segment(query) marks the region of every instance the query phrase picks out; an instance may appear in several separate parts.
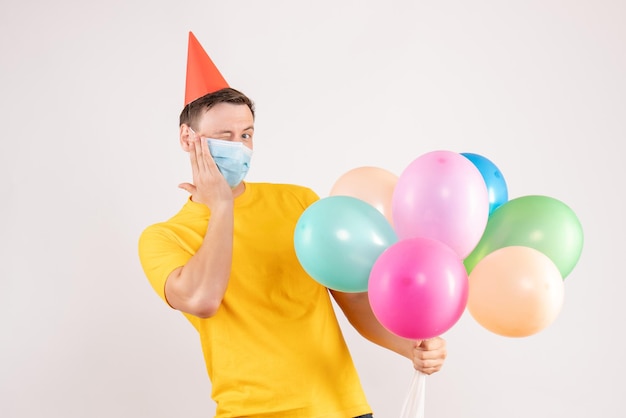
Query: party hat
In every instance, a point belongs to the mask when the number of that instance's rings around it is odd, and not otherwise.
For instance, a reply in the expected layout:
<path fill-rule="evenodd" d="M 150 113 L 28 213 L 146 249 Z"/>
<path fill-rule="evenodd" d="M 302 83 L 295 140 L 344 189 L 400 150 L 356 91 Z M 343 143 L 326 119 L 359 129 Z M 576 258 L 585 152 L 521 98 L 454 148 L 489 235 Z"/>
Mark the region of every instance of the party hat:
<path fill-rule="evenodd" d="M 229 87 L 227 83 L 215 65 L 192 32 L 189 32 L 186 81 L 185 98 L 185 105 L 205 95 L 219 90 L 223 88 Z"/>

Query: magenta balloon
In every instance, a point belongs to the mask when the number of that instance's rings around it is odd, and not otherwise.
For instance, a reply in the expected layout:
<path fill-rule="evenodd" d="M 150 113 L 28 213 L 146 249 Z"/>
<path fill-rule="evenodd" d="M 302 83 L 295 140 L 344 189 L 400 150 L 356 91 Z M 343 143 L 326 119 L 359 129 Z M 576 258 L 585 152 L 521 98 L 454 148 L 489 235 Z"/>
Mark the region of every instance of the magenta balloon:
<path fill-rule="evenodd" d="M 417 339 L 427 339 L 441 335 L 455 324 L 464 312 L 467 303 L 469 285 L 467 273 L 462 261 L 454 250 L 439 241 L 418 237 L 398 241 L 382 252 L 373 265 L 368 282 L 368 297 L 374 314 L 382 325 L 391 332 L 404 338 Z"/>
<path fill-rule="evenodd" d="M 489 215 L 489 200 L 488 191 L 482 175 L 473 163 L 461 154 L 449 151 L 432 151 L 417 158 L 400 174 L 392 196 L 392 215 L 394 227 L 399 238 L 424 237 L 441 241 L 456 251 L 460 258 L 464 258 L 472 251 L 479 241 L 485 229 Z"/>

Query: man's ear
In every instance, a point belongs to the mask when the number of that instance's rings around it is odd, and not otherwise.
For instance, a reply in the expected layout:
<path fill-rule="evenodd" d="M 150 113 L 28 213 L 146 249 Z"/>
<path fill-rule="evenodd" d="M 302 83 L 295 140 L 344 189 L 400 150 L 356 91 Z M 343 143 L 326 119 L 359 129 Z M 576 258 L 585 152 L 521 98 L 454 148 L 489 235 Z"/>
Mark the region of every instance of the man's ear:
<path fill-rule="evenodd" d="M 179 134 L 179 139 L 181 147 L 185 152 L 189 152 L 192 145 L 192 141 L 193 139 L 191 130 L 190 132 L 190 127 L 186 124 L 182 124 L 180 125 Z"/>

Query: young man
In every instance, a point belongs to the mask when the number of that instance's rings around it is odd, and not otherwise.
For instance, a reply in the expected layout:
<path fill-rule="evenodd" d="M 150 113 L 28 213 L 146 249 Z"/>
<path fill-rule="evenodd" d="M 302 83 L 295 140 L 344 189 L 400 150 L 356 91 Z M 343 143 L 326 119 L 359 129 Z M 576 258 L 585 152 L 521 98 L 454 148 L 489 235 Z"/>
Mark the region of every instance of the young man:
<path fill-rule="evenodd" d="M 313 417 L 336 418 L 369 417 L 371 412 L 332 306 L 331 294 L 350 322 L 365 338 L 411 359 L 415 368 L 427 374 L 439 371 L 446 356 L 445 341 L 440 338 L 424 341 L 409 341 L 389 333 L 374 317 L 366 293 L 343 293 L 326 289 L 306 274 L 297 260 L 293 240 L 295 226 L 302 212 L 319 198 L 311 189 L 295 185 L 244 182 L 253 148 L 254 124 L 254 104 L 243 93 L 229 87 L 193 35 L 190 32 L 186 102 L 180 117 L 180 145 L 189 154 L 194 182 L 179 185 L 191 195 L 180 211 L 167 221 L 147 227 L 139 239 L 139 255 L 144 270 L 155 291 L 173 308 L 183 313 L 199 333 L 218 417 Z"/>

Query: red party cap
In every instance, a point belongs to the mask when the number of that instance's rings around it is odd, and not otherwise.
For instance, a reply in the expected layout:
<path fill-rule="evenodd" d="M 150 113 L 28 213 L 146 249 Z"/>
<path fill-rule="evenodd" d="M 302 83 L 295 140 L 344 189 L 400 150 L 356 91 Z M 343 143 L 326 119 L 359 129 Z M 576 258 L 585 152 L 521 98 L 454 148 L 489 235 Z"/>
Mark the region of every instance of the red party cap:
<path fill-rule="evenodd" d="M 185 106 L 191 102 L 207 94 L 220 90 L 229 86 L 215 65 L 192 32 L 189 32 L 186 81 L 185 98 Z"/>

